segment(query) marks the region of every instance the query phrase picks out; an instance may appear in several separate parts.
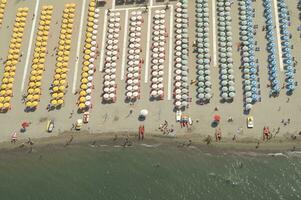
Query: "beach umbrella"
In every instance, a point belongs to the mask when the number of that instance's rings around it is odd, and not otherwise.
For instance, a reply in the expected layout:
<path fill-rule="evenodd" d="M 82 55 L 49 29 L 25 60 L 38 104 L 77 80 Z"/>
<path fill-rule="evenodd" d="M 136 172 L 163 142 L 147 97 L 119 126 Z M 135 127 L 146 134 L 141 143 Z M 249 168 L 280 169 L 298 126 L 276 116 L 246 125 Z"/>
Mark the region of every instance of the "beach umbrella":
<path fill-rule="evenodd" d="M 213 116 L 214 121 L 220 122 L 219 121 L 221 120 L 221 116 L 217 114 Z"/>

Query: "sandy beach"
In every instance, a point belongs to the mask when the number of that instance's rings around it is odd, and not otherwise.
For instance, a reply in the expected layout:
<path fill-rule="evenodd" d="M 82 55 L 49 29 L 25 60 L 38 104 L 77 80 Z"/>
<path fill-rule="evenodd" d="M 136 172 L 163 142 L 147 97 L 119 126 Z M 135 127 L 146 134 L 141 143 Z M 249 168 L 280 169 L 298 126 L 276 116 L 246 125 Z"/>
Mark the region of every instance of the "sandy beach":
<path fill-rule="evenodd" d="M 245 78 L 241 61 L 241 49 L 236 48 L 241 42 L 240 34 L 239 1 L 234 1 L 230 8 L 232 41 L 233 73 L 235 81 L 235 97 L 230 101 L 224 101 L 221 95 L 221 74 L 219 52 L 221 48 L 219 44 L 218 13 L 212 9 L 218 9 L 218 1 L 208 1 L 209 15 L 209 42 L 211 89 L 212 96 L 209 102 L 200 106 L 197 91 L 197 83 L 189 84 L 198 78 L 196 65 L 197 61 L 194 44 L 196 40 L 196 10 L 197 0 L 188 0 L 188 62 L 189 72 L 187 78 L 189 99 L 187 107 L 175 107 L 176 73 L 175 61 L 176 57 L 176 10 L 178 1 L 170 1 L 166 7 L 167 0 L 158 2 L 152 1 L 148 2 L 147 11 L 144 3 L 125 4 L 119 5 L 114 1 L 109 1 L 103 6 L 97 6 L 100 14 L 94 24 L 98 27 L 95 33 L 98 54 L 93 61 L 94 71 L 92 76 L 93 80 L 88 109 L 90 114 L 89 123 L 83 125 L 80 132 L 72 132 L 75 142 L 89 142 L 93 140 L 112 138 L 117 134 L 128 133 L 132 139 L 136 134 L 140 125 L 145 125 L 145 139 L 167 141 L 174 137 L 179 143 L 191 139 L 193 143 L 203 144 L 205 139 L 209 134 L 212 139 L 210 146 L 225 147 L 232 149 L 243 147 L 254 149 L 259 140 L 261 146 L 257 149 L 290 149 L 300 146 L 301 132 L 300 105 L 301 91 L 298 85 L 292 94 L 287 94 L 286 88 L 281 89 L 279 95 L 275 97 L 270 97 L 268 58 L 266 32 L 263 28 L 267 24 L 264 15 L 264 7 L 262 1 L 252 1 L 252 7 L 255 11 L 253 16 L 254 32 L 254 46 L 260 50 L 255 52 L 255 60 L 258 60 L 258 80 L 259 100 L 253 104 L 250 112 L 245 112 Z M 54 1 L 41 0 L 33 1 L 23 1 L 13 0 L 7 2 L 0 31 L 3 39 L 0 46 L 0 54 L 2 65 L 0 76 L 4 74 L 5 61 L 9 51 L 9 43 L 12 37 L 13 25 L 18 8 L 24 7 L 29 8 L 20 51 L 21 55 L 16 66 L 13 88 L 13 95 L 10 101 L 11 109 L 0 114 L 1 128 L 0 140 L 3 148 L 14 148 L 30 138 L 38 142 L 34 145 L 64 143 L 68 137 L 64 133 L 69 132 L 72 128 L 77 119 L 83 119 L 83 113 L 78 110 L 85 56 L 86 35 L 90 0 Z M 38 29 L 42 7 L 46 5 L 53 6 L 53 12 L 50 25 L 45 62 L 45 70 L 42 75 L 40 100 L 36 109 L 30 113 L 25 111 L 25 103 L 22 103 L 22 96 L 28 94 L 28 87 Z M 63 95 L 64 104 L 60 108 L 56 108 L 50 111 L 46 109 L 52 98 L 51 85 L 54 80 L 57 58 L 57 50 L 64 8 L 63 4 L 75 3 L 74 23 L 72 34 L 66 82 L 68 86 Z M 128 86 L 127 78 L 130 71 L 129 60 L 130 37 L 128 33 L 130 29 L 133 11 L 140 13 L 143 20 L 141 24 L 141 38 L 138 43 L 142 51 L 137 54 L 144 62 L 139 69 L 139 98 L 132 103 L 127 100 Z M 109 21 L 110 17 L 109 13 L 119 13 L 120 18 L 117 39 L 117 55 L 114 92 L 115 102 L 103 102 L 104 94 L 106 71 Z M 153 71 L 153 55 L 155 15 L 164 10 L 163 22 L 165 34 L 163 47 L 165 56 L 162 65 L 163 100 L 157 100 L 151 99 Z M 298 28 L 300 24 L 297 2 L 286 0 L 286 4 L 288 8 L 290 24 L 288 30 L 292 36 L 290 37 L 291 53 L 296 63 L 301 62 L 298 56 L 298 47 L 301 46 Z M 276 39 L 275 43 L 278 77 L 281 87 L 286 84 L 285 70 L 282 66 L 278 53 L 282 51 L 276 38 L 281 38 L 276 27 L 274 33 Z M 192 124 L 187 128 L 182 128 L 176 120 L 176 112 L 177 108 L 192 119 Z M 216 129 L 212 124 L 214 115 L 219 115 L 221 119 L 218 125 L 222 132 L 222 140 L 217 144 L 214 136 Z M 266 142 L 262 140 L 264 127 L 270 127 L 272 139 Z M 167 137 L 158 128 L 165 120 L 168 124 L 168 130 L 172 130 Z M 46 131 L 47 120 L 53 120 L 55 125 L 52 134 Z M 254 128 L 247 129 L 247 116 L 254 116 Z M 147 109 L 149 112 L 144 121 L 138 120 L 141 109 Z M 16 145 L 10 145 L 11 135 L 17 131 L 18 140 Z M 24 133 L 20 132 L 21 124 L 25 121 L 31 123 Z M 294 77 L 297 84 L 301 77 L 297 63 Z M 273 9 L 273 24 L 278 24 L 276 14 Z M 276 1 L 272 1 L 272 6 L 276 6 Z"/>

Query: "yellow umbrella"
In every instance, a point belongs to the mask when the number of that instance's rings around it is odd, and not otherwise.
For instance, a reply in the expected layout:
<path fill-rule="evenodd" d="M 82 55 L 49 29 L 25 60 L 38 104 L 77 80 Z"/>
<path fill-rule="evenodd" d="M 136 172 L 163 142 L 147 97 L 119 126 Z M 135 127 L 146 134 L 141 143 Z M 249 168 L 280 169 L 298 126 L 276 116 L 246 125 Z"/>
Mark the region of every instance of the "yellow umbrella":
<path fill-rule="evenodd" d="M 89 68 L 85 66 L 84 65 L 83 70 L 84 72 L 88 72 L 89 70 Z"/>
<path fill-rule="evenodd" d="M 86 54 L 90 54 L 91 52 L 91 50 L 87 49 L 83 52 Z"/>
<path fill-rule="evenodd" d="M 40 55 L 43 59 L 44 58 L 46 57 L 46 53 L 42 52 L 41 51 Z M 44 42 L 43 41 L 43 43 L 44 43 Z"/>
<path fill-rule="evenodd" d="M 34 90 L 35 89 L 29 88 L 28 91 L 29 94 L 33 94 Z"/>
<path fill-rule="evenodd" d="M 57 92 L 59 88 L 57 87 L 53 87 L 53 91 L 56 92 Z"/>
<path fill-rule="evenodd" d="M 69 18 L 73 19 L 75 16 L 73 13 L 69 13 Z"/>
<path fill-rule="evenodd" d="M 18 60 L 19 56 L 20 55 L 15 54 L 14 56 L 13 54 L 13 59 Z"/>
<path fill-rule="evenodd" d="M 63 73 L 65 73 L 69 70 L 67 68 L 63 67 L 61 69 Z"/>
<path fill-rule="evenodd" d="M 60 74 L 62 72 L 60 68 L 56 68 L 55 71 L 56 73 Z"/>
<path fill-rule="evenodd" d="M 60 45 L 58 49 L 62 51 L 62 49 L 63 51 L 65 47 L 62 45 Z"/>
<path fill-rule="evenodd" d="M 87 89 L 88 88 L 87 84 L 81 84 L 81 89 Z"/>
<path fill-rule="evenodd" d="M 33 96 L 34 101 L 35 100 L 39 100 L 40 96 L 41 95 L 37 95 L 37 94 Z"/>
<path fill-rule="evenodd" d="M 73 23 L 72 25 L 71 23 L 66 26 L 70 29 L 74 28 L 73 27 Z"/>
<path fill-rule="evenodd" d="M 58 92 L 58 97 L 61 98 L 65 95 L 63 94 L 65 93 L 61 92 L 59 94 Z"/>
<path fill-rule="evenodd" d="M 65 34 L 66 32 L 65 28 L 64 30 L 63 28 L 60 32 L 61 34 Z"/>
<path fill-rule="evenodd" d="M 34 53 L 34 57 L 38 59 L 40 57 L 40 53 L 36 52 Z"/>
<path fill-rule="evenodd" d="M 3 105 L 4 107 L 3 103 L 0 103 L 0 109 L 3 109 Z"/>
<path fill-rule="evenodd" d="M 88 73 L 84 72 L 83 71 L 82 76 L 83 78 L 87 78 L 88 77 Z"/>
<path fill-rule="evenodd" d="M 50 16 L 52 15 L 46 15 L 47 22 L 48 21 L 50 21 L 52 17 Z"/>
<path fill-rule="evenodd" d="M 59 67 L 61 67 L 62 66 L 62 62 L 57 62 L 56 66 Z"/>
<path fill-rule="evenodd" d="M 94 30 L 92 28 L 88 28 L 87 32 L 88 31 L 86 34 L 86 37 L 89 38 L 93 37 L 92 36 L 92 33 L 90 33 Z"/>
<path fill-rule="evenodd" d="M 30 79 L 30 81 L 35 81 L 36 79 L 36 77 L 35 76 L 31 76 Z"/>
<path fill-rule="evenodd" d="M 7 95 L 4 99 L 5 102 L 9 102 L 11 99 L 12 98 L 8 96 Z"/>
<path fill-rule="evenodd" d="M 49 34 L 49 31 L 43 31 L 43 35 L 46 36 L 50 35 Z M 48 38 L 48 37 L 47 36 L 47 38 Z"/>
<path fill-rule="evenodd" d="M 10 72 L 10 74 L 11 78 L 9 78 L 9 82 L 13 82 L 14 80 L 14 78 L 13 78 L 15 74 L 15 72 Z"/>
<path fill-rule="evenodd" d="M 36 87 L 40 87 L 41 86 L 41 82 L 39 81 L 35 83 Z"/>
<path fill-rule="evenodd" d="M 3 102 L 4 101 L 4 97 L 2 95 L 0 98 L 0 102 Z"/>
<path fill-rule="evenodd" d="M 34 91 L 36 94 L 40 94 L 41 92 L 40 88 L 35 88 Z"/>
<path fill-rule="evenodd" d="M 95 8 L 90 6 L 89 9 L 89 11 L 94 12 L 95 10 Z"/>
<path fill-rule="evenodd" d="M 57 98 L 58 97 L 58 93 L 53 93 L 52 96 L 52 98 Z"/>
<path fill-rule="evenodd" d="M 42 76 L 37 76 L 36 79 L 37 81 L 41 81 L 42 80 Z"/>
<path fill-rule="evenodd" d="M 41 52 L 46 52 L 46 48 L 45 47 L 41 47 Z"/>
<path fill-rule="evenodd" d="M 32 102 L 31 101 L 27 101 L 26 103 L 26 107 L 32 107 Z"/>
<path fill-rule="evenodd" d="M 94 23 L 93 22 L 89 22 L 86 24 L 90 27 L 93 27 Z M 93 21 L 93 20 L 92 19 L 92 21 Z M 88 30 L 89 30 L 89 29 L 88 28 Z"/>
<path fill-rule="evenodd" d="M 64 101 L 63 99 L 59 99 L 58 102 L 59 105 L 61 105 L 65 102 Z"/>
<path fill-rule="evenodd" d="M 90 63 L 89 61 L 84 61 L 83 65 L 84 64 L 83 70 L 84 69 L 86 68 L 89 69 L 85 71 L 87 71 L 90 69 L 87 67 Z"/>
<path fill-rule="evenodd" d="M 15 50 L 13 49 L 9 49 L 8 53 L 9 51 L 9 54 L 14 54 L 15 52 Z"/>
<path fill-rule="evenodd" d="M 59 89 L 62 93 L 65 89 L 65 86 L 61 85 L 59 88 Z"/>
<path fill-rule="evenodd" d="M 1 89 L 6 89 L 7 88 L 7 84 L 2 84 L 1 87 Z"/>
<path fill-rule="evenodd" d="M 69 23 L 73 23 L 74 21 L 73 17 L 70 17 L 70 15 L 74 15 L 73 14 L 69 14 L 69 17 L 68 21 Z"/>
<path fill-rule="evenodd" d="M 19 32 L 23 32 L 24 30 L 25 29 L 21 27 L 19 28 L 18 29 Z"/>
<path fill-rule="evenodd" d="M 91 43 L 92 41 L 92 39 L 88 37 L 88 39 L 87 37 L 85 41 L 87 42 L 85 43 Z M 91 50 L 87 49 L 85 50 L 89 50 L 89 51 Z"/>
<path fill-rule="evenodd" d="M 59 74 L 55 74 L 54 79 L 58 80 L 58 78 L 59 80 L 61 76 Z"/>
<path fill-rule="evenodd" d="M 79 106 L 80 110 L 81 109 L 85 108 L 85 104 L 84 103 L 80 103 Z"/>
<path fill-rule="evenodd" d="M 3 78 L 2 81 L 4 84 L 8 83 L 8 78 Z"/>
<path fill-rule="evenodd" d="M 52 105 L 57 105 L 57 100 L 53 99 L 51 102 Z"/>
<path fill-rule="evenodd" d="M 62 24 L 61 27 L 61 28 L 66 29 L 67 27 L 67 25 L 66 24 Z"/>
<path fill-rule="evenodd" d="M 84 59 L 89 60 L 90 58 L 90 56 L 88 55 L 84 55 Z"/>
<path fill-rule="evenodd" d="M 67 67 L 68 67 L 68 62 L 64 62 L 63 61 L 62 66 Z"/>
<path fill-rule="evenodd" d="M 69 45 L 65 45 L 64 48 L 66 50 L 70 50 L 71 46 Z"/>
<path fill-rule="evenodd" d="M 7 89 L 11 89 L 13 85 L 12 83 L 8 83 L 7 85 Z"/>
<path fill-rule="evenodd" d="M 66 83 L 66 80 L 62 79 L 61 81 L 60 79 L 60 84 L 63 85 Z"/>
<path fill-rule="evenodd" d="M 43 64 L 45 62 L 45 58 L 42 58 L 40 55 L 39 62 L 41 64 Z"/>
<path fill-rule="evenodd" d="M 72 27 L 69 28 L 71 29 L 67 29 L 67 33 L 70 34 L 72 33 L 72 28 L 71 30 Z"/>
<path fill-rule="evenodd" d="M 9 77 L 9 72 L 4 72 L 4 76 L 3 74 L 4 77 Z"/>
<path fill-rule="evenodd" d="M 6 65 L 11 65 L 12 63 L 12 61 L 8 60 L 6 63 Z"/>
<path fill-rule="evenodd" d="M 44 26 L 40 26 L 39 25 L 38 30 L 43 31 L 44 30 Z"/>
<path fill-rule="evenodd" d="M 91 17 L 92 17 L 94 16 L 94 12 L 89 12 L 89 14 L 87 14 Z"/>
<path fill-rule="evenodd" d="M 0 90 L 0 95 L 2 96 L 6 95 L 6 90 Z"/>
<path fill-rule="evenodd" d="M 7 102 L 8 103 L 4 103 L 3 107 L 6 108 L 6 109 L 10 107 L 10 104 Z"/>
<path fill-rule="evenodd" d="M 32 70 L 31 73 L 31 75 L 36 75 L 37 74 L 37 70 Z"/>
<path fill-rule="evenodd" d="M 16 41 L 16 43 L 21 43 L 22 41 L 22 39 L 21 38 L 17 38 Z"/>
<path fill-rule="evenodd" d="M 34 87 L 35 85 L 35 83 L 33 82 L 29 82 L 29 87 Z"/>
<path fill-rule="evenodd" d="M 35 70 L 36 68 L 37 70 L 38 66 L 37 64 L 33 64 L 32 63 L 31 68 Z"/>
<path fill-rule="evenodd" d="M 12 96 L 12 90 L 7 90 L 6 93 L 6 95 L 11 96 Z"/>
<path fill-rule="evenodd" d="M 95 1 L 92 0 L 91 2 L 90 0 L 89 7 L 95 7 L 96 3 L 95 5 Z"/>
<path fill-rule="evenodd" d="M 37 64 L 37 69 L 39 70 L 43 70 L 44 69 L 44 65 L 43 64 L 39 64 L 38 66 Z"/>
<path fill-rule="evenodd" d="M 6 66 L 4 69 L 6 70 L 4 71 L 10 71 L 11 70 L 10 66 Z"/>
<path fill-rule="evenodd" d="M 71 51 L 67 50 L 65 52 L 64 50 L 64 55 L 67 56 L 69 56 L 70 52 Z"/>
<path fill-rule="evenodd" d="M 86 98 L 84 97 L 80 97 L 79 102 L 82 103 L 86 101 Z"/>
<path fill-rule="evenodd" d="M 80 92 L 80 96 L 86 96 L 87 93 L 85 92 L 87 91 L 81 90 Z"/>
<path fill-rule="evenodd" d="M 36 107 L 38 105 L 38 101 L 33 101 L 32 103 L 32 107 Z"/>
<path fill-rule="evenodd" d="M 64 13 L 69 13 L 69 9 L 67 8 L 65 8 L 64 11 Z"/>
<path fill-rule="evenodd" d="M 68 36 L 69 39 L 66 39 L 65 42 L 68 46 L 69 45 L 71 44 L 71 39 L 70 41 L 71 35 L 70 37 Z"/>
<path fill-rule="evenodd" d="M 59 57 L 61 56 L 57 57 L 58 62 L 59 61 L 63 61 L 63 57 Z"/>
<path fill-rule="evenodd" d="M 60 56 L 64 55 L 64 52 L 62 51 L 58 51 L 58 55 Z"/>
<path fill-rule="evenodd" d="M 87 78 L 84 78 L 80 80 L 82 81 L 80 82 L 84 83 L 88 83 L 88 82 Z"/>
<path fill-rule="evenodd" d="M 33 63 L 37 64 L 39 61 L 38 57 L 37 59 L 36 57 L 34 60 L 33 58 Z"/>
<path fill-rule="evenodd" d="M 15 65 L 19 62 L 17 60 L 12 60 L 12 65 Z M 11 66 L 11 70 L 15 70 L 17 68 L 15 66 Z"/>
<path fill-rule="evenodd" d="M 88 49 L 91 49 L 92 45 L 88 43 L 84 46 Z"/>
<path fill-rule="evenodd" d="M 63 60 L 66 61 L 68 61 L 69 60 L 69 56 L 64 56 Z"/>
<path fill-rule="evenodd" d="M 67 76 L 64 72 L 62 75 L 61 73 L 61 78 L 65 79 Z"/>
<path fill-rule="evenodd" d="M 58 84 L 59 86 L 59 81 L 58 80 L 54 80 L 53 83 L 53 84 L 57 86 Z"/>

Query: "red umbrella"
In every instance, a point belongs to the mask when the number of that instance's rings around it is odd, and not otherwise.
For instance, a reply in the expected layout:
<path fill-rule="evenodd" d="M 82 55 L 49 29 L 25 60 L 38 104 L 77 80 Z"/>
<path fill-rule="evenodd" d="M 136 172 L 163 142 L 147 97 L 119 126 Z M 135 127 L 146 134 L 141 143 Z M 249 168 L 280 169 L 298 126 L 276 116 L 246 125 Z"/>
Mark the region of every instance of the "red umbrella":
<path fill-rule="evenodd" d="M 29 127 L 29 123 L 27 122 L 23 122 L 21 126 L 23 127 L 21 128 L 25 128 Z"/>
<path fill-rule="evenodd" d="M 214 121 L 220 121 L 221 120 L 221 116 L 219 115 L 214 115 L 213 119 L 214 117 Z"/>

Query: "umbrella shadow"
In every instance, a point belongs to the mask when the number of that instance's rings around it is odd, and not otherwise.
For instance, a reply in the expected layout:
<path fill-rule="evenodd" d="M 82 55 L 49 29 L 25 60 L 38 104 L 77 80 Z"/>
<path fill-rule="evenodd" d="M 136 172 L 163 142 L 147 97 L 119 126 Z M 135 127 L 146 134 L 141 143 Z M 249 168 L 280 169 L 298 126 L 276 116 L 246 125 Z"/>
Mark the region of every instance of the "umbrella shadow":
<path fill-rule="evenodd" d="M 143 122 L 141 121 L 145 121 L 146 117 L 141 115 L 138 116 L 138 121 Z"/>
<path fill-rule="evenodd" d="M 217 121 L 213 121 L 211 124 L 212 129 L 213 128 L 216 128 L 219 124 L 219 122 Z"/>

